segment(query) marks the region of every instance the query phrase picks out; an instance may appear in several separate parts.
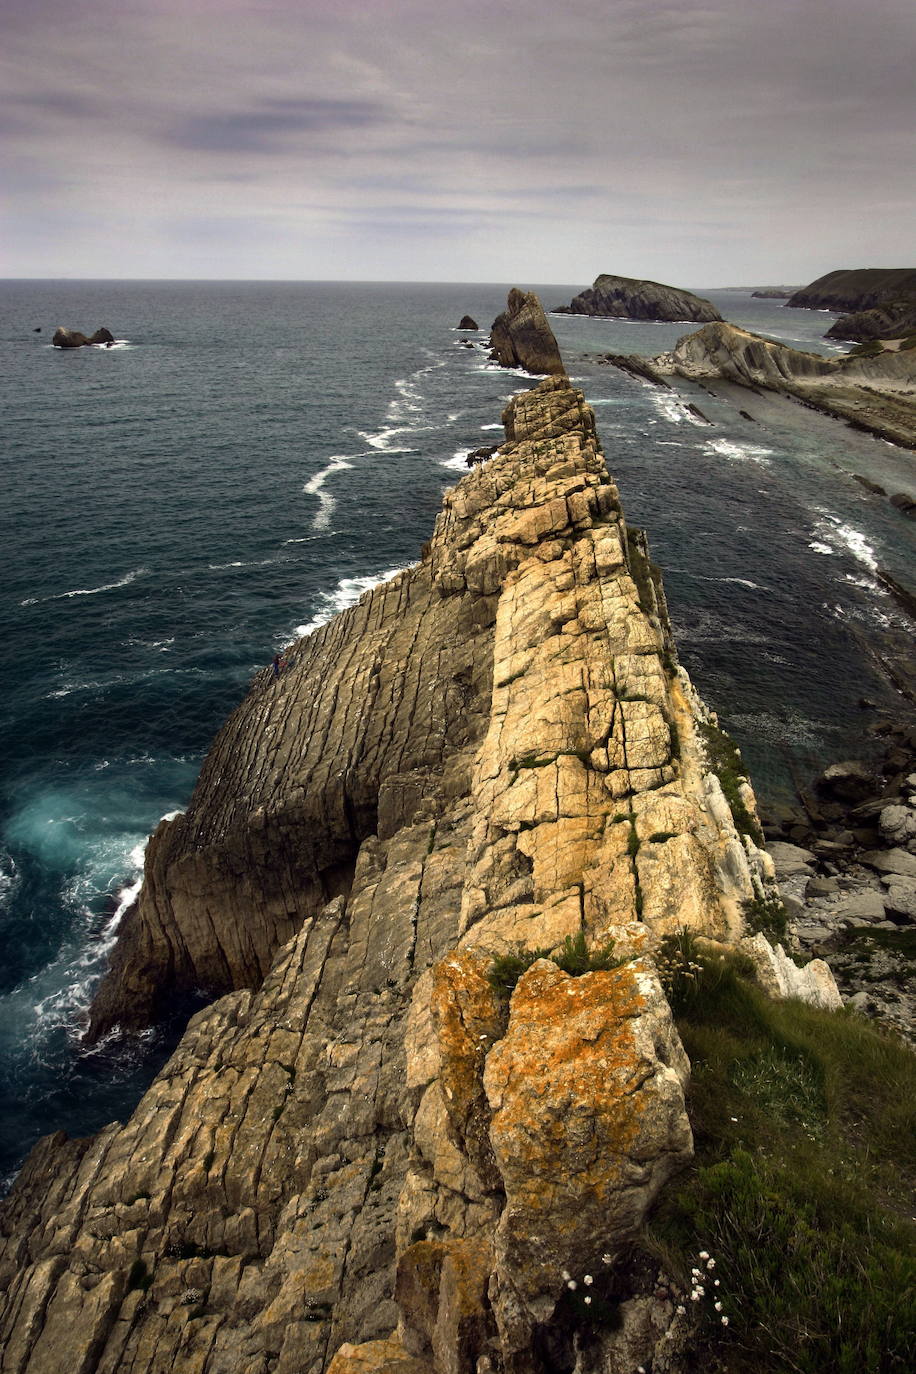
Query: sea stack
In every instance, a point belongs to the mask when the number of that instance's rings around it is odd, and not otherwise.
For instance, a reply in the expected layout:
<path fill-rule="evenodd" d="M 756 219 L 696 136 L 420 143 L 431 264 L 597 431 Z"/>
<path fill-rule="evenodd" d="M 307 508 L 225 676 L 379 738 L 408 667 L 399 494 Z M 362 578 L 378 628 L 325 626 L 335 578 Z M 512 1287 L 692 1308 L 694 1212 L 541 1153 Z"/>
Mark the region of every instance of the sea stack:
<path fill-rule="evenodd" d="M 659 1190 L 692 1156 L 684 1094 L 689 1068 L 652 958 L 662 936 L 686 927 L 728 945 L 743 934 L 742 903 L 769 892 L 772 867 L 755 844 L 754 795 L 741 784 L 741 828 L 705 750 L 712 719 L 677 662 L 660 579 L 642 532 L 627 526 L 586 402 L 565 376 L 548 378 L 505 408 L 506 443 L 449 490 L 422 560 L 298 643 L 281 678 L 264 669 L 214 742 L 186 813 L 162 824 L 148 846 L 143 888 L 94 1011 L 94 1031 L 148 1024 L 182 988 L 207 988 L 217 999 L 198 1015 L 129 1120 L 82 1141 L 52 1135 L 35 1147 L 0 1215 L 0 1343 L 16 1374 L 178 1370 L 328 1374 L 571 1368 L 576 1346 L 565 1281 L 625 1256 Z M 660 1318 L 639 1331 L 595 1325 L 593 1356 L 602 1369 L 661 1363 L 674 1305 L 657 1299 L 654 1262 L 644 1301 Z M 511 996 L 493 977 L 499 955 L 530 952 Z M 576 978 L 550 956 L 568 941 L 596 960 Z M 544 1363 L 545 1331 L 561 1355 Z"/>
<path fill-rule="evenodd" d="M 514 288 L 508 294 L 507 307 L 492 323 L 490 338 L 490 357 L 504 367 L 521 368 L 535 375 L 565 375 L 565 369 L 557 342 L 537 294 Z"/>
<path fill-rule="evenodd" d="M 687 321 L 710 322 L 722 320 L 721 314 L 711 302 L 688 291 L 647 280 L 603 274 L 597 277 L 592 287 L 575 296 L 569 306 L 557 307 L 555 313 L 578 314 L 597 317 L 620 318 L 648 321 Z"/>

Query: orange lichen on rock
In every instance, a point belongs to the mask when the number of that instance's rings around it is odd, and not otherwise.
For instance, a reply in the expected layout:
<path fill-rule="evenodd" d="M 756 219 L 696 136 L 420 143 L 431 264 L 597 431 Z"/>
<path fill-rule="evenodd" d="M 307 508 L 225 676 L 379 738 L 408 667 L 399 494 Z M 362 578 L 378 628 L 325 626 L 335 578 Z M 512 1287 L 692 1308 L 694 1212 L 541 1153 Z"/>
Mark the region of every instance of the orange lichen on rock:
<path fill-rule="evenodd" d="M 692 1141 L 682 1093 L 689 1069 L 658 981 L 640 961 L 573 979 L 548 960 L 539 960 L 522 976 L 512 997 L 508 1032 L 489 1054 L 483 1079 L 493 1114 L 490 1137 L 508 1199 L 497 1232 L 497 1269 L 504 1301 L 496 1304 L 502 1337 L 510 1347 L 525 1339 L 525 1324 L 548 1319 L 562 1288 L 561 1272 L 580 1273 L 633 1238 L 646 1209 L 668 1177 L 691 1157 Z"/>

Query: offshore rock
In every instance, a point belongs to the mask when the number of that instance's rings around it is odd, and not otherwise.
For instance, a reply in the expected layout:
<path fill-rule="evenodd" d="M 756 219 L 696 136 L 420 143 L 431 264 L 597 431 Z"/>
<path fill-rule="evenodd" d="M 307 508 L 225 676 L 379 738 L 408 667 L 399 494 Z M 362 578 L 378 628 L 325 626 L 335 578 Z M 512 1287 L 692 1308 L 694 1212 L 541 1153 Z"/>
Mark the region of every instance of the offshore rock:
<path fill-rule="evenodd" d="M 476 331 L 479 327 L 476 321 L 468 315 L 464 315 L 457 327 L 460 330 Z"/>
<path fill-rule="evenodd" d="M 94 345 L 112 346 L 116 339 L 107 328 L 100 328 L 90 338 L 78 331 L 73 331 L 63 327 L 58 327 L 53 335 L 52 342 L 53 346 L 66 349 Z"/>
<path fill-rule="evenodd" d="M 569 306 L 557 308 L 557 313 L 576 314 L 650 321 L 688 321 L 709 322 L 722 320 L 722 316 L 711 302 L 688 291 L 652 281 L 605 274 L 597 277 L 592 287 L 575 296 Z"/>
<path fill-rule="evenodd" d="M 214 1374 L 471 1374 L 489 1368 L 547 1374 L 542 1340 L 564 1295 L 563 1273 L 625 1245 L 666 1177 L 690 1152 L 682 1090 L 687 1067 L 651 959 L 660 937 L 685 925 L 723 941 L 741 937 L 743 902 L 768 890 L 769 861 L 738 833 L 717 778 L 705 762 L 698 725 L 707 714 L 676 659 L 659 578 L 640 534 L 627 528 L 584 398 L 562 377 L 512 399 L 505 413 L 506 443 L 447 493 L 423 560 L 296 645 L 290 668 L 277 680 L 265 669 L 212 747 L 187 814 L 161 827 L 149 846 L 145 884 L 93 1017 L 95 1029 L 144 1024 L 177 988 L 206 984 L 224 994 L 197 1015 L 130 1119 L 79 1142 L 52 1135 L 35 1147 L 0 1214 L 0 1364 L 3 1374 L 171 1374 L 175 1370 Z M 598 949 L 615 939 L 622 966 L 572 979 L 544 959 L 529 968 L 506 1005 L 489 980 L 497 954 L 556 947 L 569 934 Z"/>
<path fill-rule="evenodd" d="M 490 357 L 504 367 L 521 368 L 535 375 L 565 375 L 565 369 L 556 340 L 540 301 L 536 295 L 513 288 L 508 294 L 507 307 L 492 323 L 490 338 Z"/>

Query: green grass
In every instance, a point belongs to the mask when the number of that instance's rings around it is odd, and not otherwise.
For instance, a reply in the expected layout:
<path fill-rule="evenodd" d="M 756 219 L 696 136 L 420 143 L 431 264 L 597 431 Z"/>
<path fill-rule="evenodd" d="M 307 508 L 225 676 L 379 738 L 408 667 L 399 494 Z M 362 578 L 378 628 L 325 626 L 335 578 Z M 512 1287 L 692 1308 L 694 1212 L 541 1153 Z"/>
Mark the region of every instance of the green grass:
<path fill-rule="evenodd" d="M 778 897 L 770 896 L 751 899 L 743 902 L 742 907 L 747 929 L 750 934 L 764 933 L 772 941 L 780 941 L 785 939 L 787 930 L 788 914 L 783 903 Z"/>
<path fill-rule="evenodd" d="M 669 1187 L 650 1225 L 650 1244 L 688 1287 L 690 1267 L 702 1249 L 714 1256 L 719 1298 L 730 1323 L 724 1328 L 709 1295 L 689 1308 L 698 1315 L 693 1368 L 712 1374 L 901 1374 L 916 1366 L 916 1263 L 914 1258 L 913 1189 L 916 1178 L 916 1055 L 853 1014 L 824 1012 L 798 1002 L 769 1000 L 744 976 L 742 963 L 699 953 L 689 934 L 668 938 L 680 972 L 669 973 L 680 1032 L 693 1067 L 688 1103 L 697 1156 L 690 1171 Z"/>
<path fill-rule="evenodd" d="M 725 731 L 708 721 L 700 725 L 700 732 L 711 768 L 718 776 L 723 793 L 730 807 L 736 828 L 741 834 L 747 834 L 758 846 L 763 844 L 763 836 L 759 824 L 747 807 L 740 792 L 741 784 L 749 780 L 737 747 Z"/>
<path fill-rule="evenodd" d="M 537 948 L 532 950 L 521 950 L 497 956 L 494 960 L 488 978 L 491 985 L 501 998 L 508 999 L 524 972 L 540 959 L 549 959 L 568 975 L 576 977 L 591 972 L 616 968 L 627 961 L 613 954 L 614 940 L 595 950 L 589 950 L 583 931 L 573 936 L 567 935 L 562 946 Z"/>

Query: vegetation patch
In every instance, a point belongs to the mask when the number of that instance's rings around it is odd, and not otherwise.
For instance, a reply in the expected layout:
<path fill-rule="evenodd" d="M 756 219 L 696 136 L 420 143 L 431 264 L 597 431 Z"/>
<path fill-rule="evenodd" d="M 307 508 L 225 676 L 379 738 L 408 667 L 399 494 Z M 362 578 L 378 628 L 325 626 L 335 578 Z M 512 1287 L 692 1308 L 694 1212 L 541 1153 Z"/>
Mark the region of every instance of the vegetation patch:
<path fill-rule="evenodd" d="M 649 1240 L 684 1287 L 696 1289 L 696 1254 L 704 1257 L 703 1295 L 688 1306 L 694 1319 L 692 1368 L 723 1374 L 901 1374 L 916 1362 L 916 1269 L 912 1196 L 916 1173 L 916 1057 L 899 1041 L 852 1013 L 828 1013 L 799 1002 L 770 1000 L 748 979 L 742 961 L 701 951 L 687 931 L 666 941 L 672 970 L 661 975 L 672 989 L 678 1027 L 693 1067 L 688 1103 L 697 1152 L 690 1171 L 664 1195 L 650 1226 Z"/>
<path fill-rule="evenodd" d="M 762 845 L 763 837 L 759 824 L 748 808 L 741 793 L 741 786 L 749 781 L 737 747 L 726 732 L 710 722 L 705 722 L 700 725 L 700 732 L 710 766 L 717 775 L 724 795 L 730 807 L 736 828 L 742 834 L 747 834 L 757 845 Z"/>
<path fill-rule="evenodd" d="M 613 953 L 614 941 L 610 940 L 602 947 L 589 950 L 583 931 L 573 936 L 567 935 L 562 946 L 537 948 L 532 950 L 523 950 L 496 956 L 487 979 L 500 997 L 508 1000 L 522 975 L 539 959 L 548 959 L 564 972 L 574 977 L 592 972 L 613 969 L 628 961 Z"/>
<path fill-rule="evenodd" d="M 750 934 L 762 933 L 772 940 L 782 940 L 786 937 L 788 914 L 782 900 L 777 896 L 766 896 L 747 900 L 742 903 L 745 923 Z"/>

